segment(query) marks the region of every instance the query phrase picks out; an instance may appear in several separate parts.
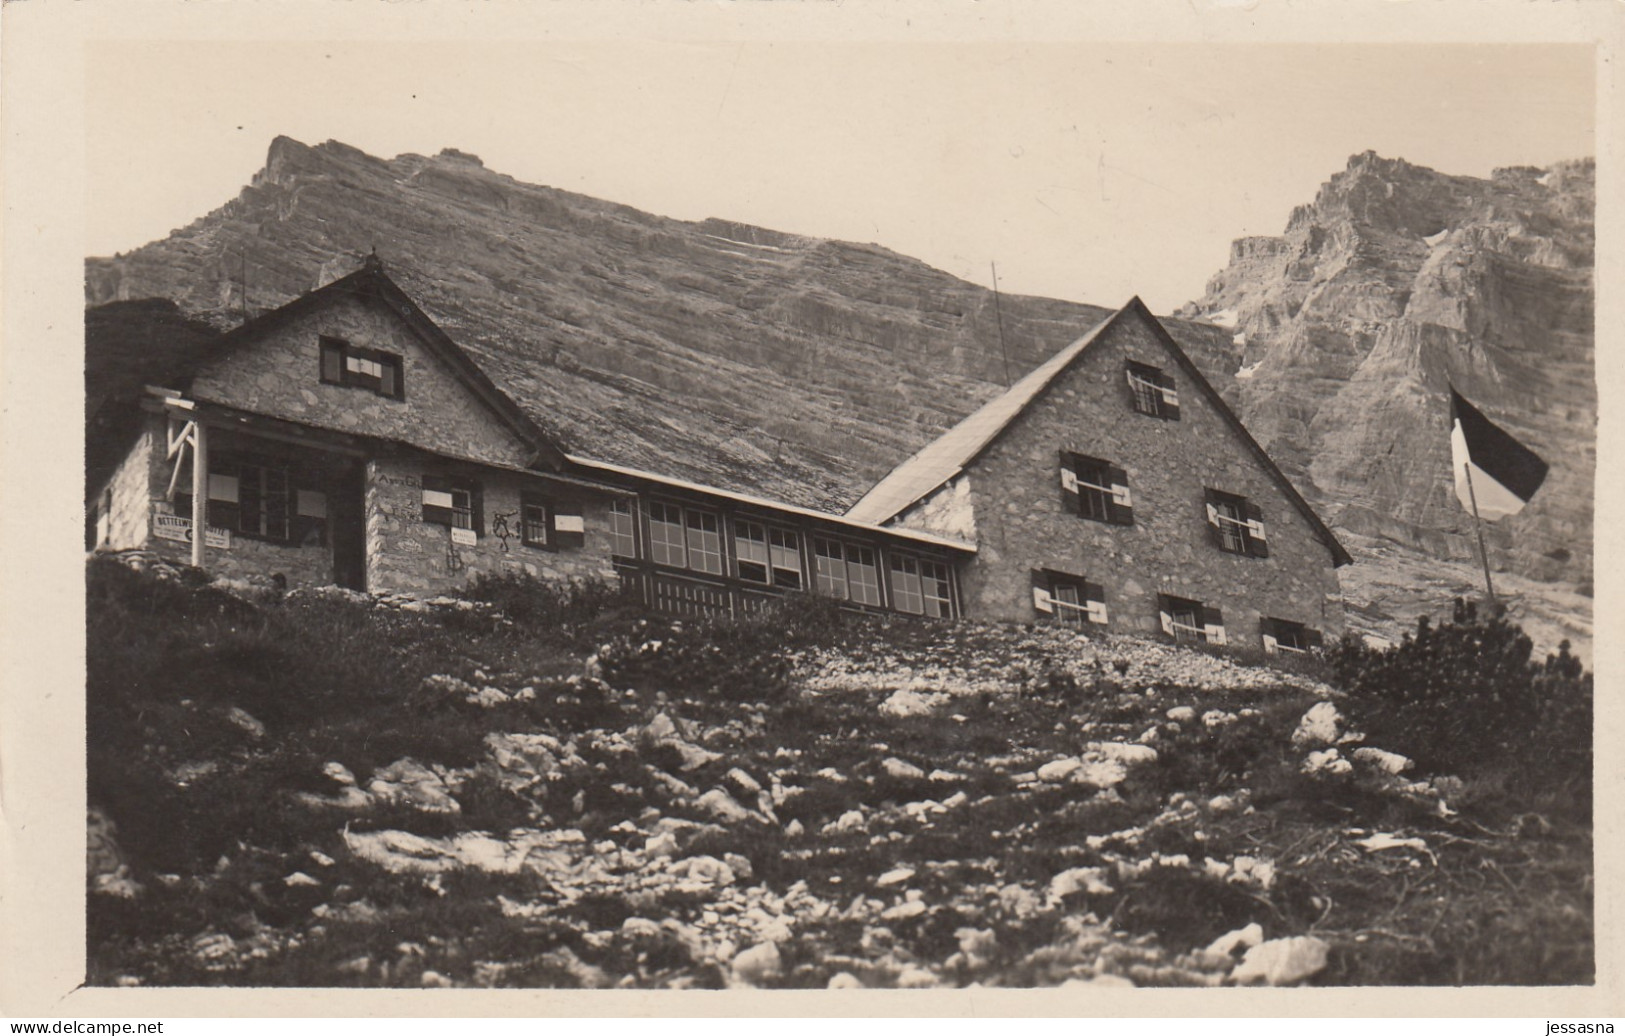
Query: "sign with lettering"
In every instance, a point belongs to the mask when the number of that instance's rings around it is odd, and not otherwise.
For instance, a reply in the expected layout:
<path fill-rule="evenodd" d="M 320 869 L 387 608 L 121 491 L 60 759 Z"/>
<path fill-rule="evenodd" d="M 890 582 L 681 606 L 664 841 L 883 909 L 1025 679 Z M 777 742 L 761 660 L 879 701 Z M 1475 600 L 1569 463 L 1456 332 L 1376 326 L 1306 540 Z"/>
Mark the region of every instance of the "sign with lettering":
<path fill-rule="evenodd" d="M 477 535 L 475 531 L 471 529 L 452 527 L 450 530 L 452 542 L 459 545 L 473 546 L 477 544 Z"/>
<path fill-rule="evenodd" d="M 192 522 L 190 518 L 172 514 L 156 513 L 153 517 L 153 532 L 156 537 L 179 542 L 190 543 L 192 539 Z M 219 549 L 231 549 L 231 531 L 224 528 L 210 526 L 205 529 L 205 543 L 207 547 Z"/>

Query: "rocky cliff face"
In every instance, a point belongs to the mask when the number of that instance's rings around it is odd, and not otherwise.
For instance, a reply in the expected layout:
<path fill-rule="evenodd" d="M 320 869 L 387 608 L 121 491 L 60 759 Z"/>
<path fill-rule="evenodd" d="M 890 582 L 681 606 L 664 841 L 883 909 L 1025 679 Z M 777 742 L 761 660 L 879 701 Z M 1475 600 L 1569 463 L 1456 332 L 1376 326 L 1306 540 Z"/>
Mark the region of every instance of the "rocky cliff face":
<path fill-rule="evenodd" d="M 1593 347 L 1594 164 L 1588 159 L 1543 169 L 1503 168 L 1487 180 L 1447 175 L 1368 152 L 1355 157 L 1321 189 L 1314 202 L 1294 210 L 1283 235 L 1234 241 L 1229 265 L 1209 282 L 1205 297 L 1180 311 L 1232 329 L 1239 368 L 1233 384 L 1244 422 L 1296 482 L 1342 528 L 1410 543 L 1439 558 L 1472 558 L 1471 521 L 1451 494 L 1448 383 L 1550 462 L 1548 481 L 1525 511 L 1486 528 L 1497 562 L 1525 576 L 1585 584 L 1591 578 L 1596 402 Z"/>
<path fill-rule="evenodd" d="M 818 240 L 717 220 L 686 223 L 499 175 L 461 151 L 381 160 L 334 141 L 314 147 L 278 137 L 264 169 L 236 199 L 168 237 L 128 254 L 87 262 L 87 304 L 156 297 L 172 299 L 185 315 L 224 329 L 242 320 L 244 269 L 249 311 L 269 308 L 349 270 L 374 246 L 400 284 L 566 447 L 589 455 L 813 506 L 842 510 L 894 465 L 1003 388 L 1007 374 L 1015 379 L 1107 315 L 1101 307 L 1030 297 L 1002 297 L 1004 351 L 991 292 L 876 246 Z M 1172 330 L 1220 384 L 1235 368 L 1228 331 L 1176 320 Z"/>

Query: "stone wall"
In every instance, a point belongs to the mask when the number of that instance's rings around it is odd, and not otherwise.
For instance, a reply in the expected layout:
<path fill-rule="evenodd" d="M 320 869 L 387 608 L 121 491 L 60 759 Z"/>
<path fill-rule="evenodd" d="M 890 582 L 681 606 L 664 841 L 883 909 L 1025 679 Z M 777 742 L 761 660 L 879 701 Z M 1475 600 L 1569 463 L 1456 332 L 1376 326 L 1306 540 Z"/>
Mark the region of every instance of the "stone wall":
<path fill-rule="evenodd" d="M 585 488 L 545 478 L 413 457 L 389 457 L 370 460 L 367 468 L 365 510 L 368 590 L 434 592 L 459 588 L 480 574 L 520 573 L 562 583 L 573 579 L 613 581 L 616 577 L 611 561 L 609 497 Z M 422 519 L 422 483 L 424 474 L 466 477 L 480 484 L 482 520 L 475 545 L 453 544 L 449 528 Z M 519 517 L 521 489 L 531 491 L 553 505 L 580 512 L 585 528 L 585 545 L 555 549 L 527 546 L 521 542 Z M 497 515 L 508 514 L 509 535 L 504 539 L 493 532 Z"/>
<path fill-rule="evenodd" d="M 1235 432 L 1183 372 L 1149 326 L 1131 312 L 1105 332 L 1068 371 L 1060 375 L 966 473 L 972 485 L 965 491 L 974 502 L 979 556 L 963 570 L 961 582 L 967 616 L 1023 621 L 1039 618 L 1032 601 L 1031 569 L 1049 567 L 1104 585 L 1111 630 L 1160 631 L 1157 594 L 1167 593 L 1221 608 L 1230 644 L 1259 647 L 1261 615 L 1300 622 L 1333 636 L 1342 630 L 1341 595 L 1329 549 Z M 1085 519 L 1064 509 L 1058 475 L 1062 449 L 1098 458 L 1127 470 L 1135 523 L 1125 527 Z M 1257 558 L 1224 552 L 1210 542 L 1204 491 L 1209 487 L 1240 496 L 1261 507 L 1271 557 Z M 1123 372 L 1128 358 L 1158 367 L 1177 380 L 1181 419 L 1172 422 L 1134 411 Z M 915 515 L 904 524 L 925 528 Z"/>
<path fill-rule="evenodd" d="M 152 500 L 163 495 L 168 478 L 154 486 L 164 455 L 164 421 L 156 415 L 144 415 L 142 428 L 139 436 L 104 488 L 104 497 L 108 502 L 105 538 L 98 545 L 113 549 L 143 548 L 148 545 Z M 103 507 L 102 499 L 95 506 Z"/>
<path fill-rule="evenodd" d="M 966 542 L 976 542 L 975 502 L 972 497 L 972 485 L 969 477 L 961 476 L 951 480 L 900 515 L 896 524 Z"/>
<path fill-rule="evenodd" d="M 507 464 L 526 464 L 530 451 L 420 341 L 401 319 L 370 299 L 332 299 L 315 310 L 281 320 L 255 339 L 237 343 L 227 354 L 203 367 L 194 378 L 190 394 L 197 398 L 323 428 L 396 440 L 435 451 Z M 403 358 L 404 400 L 395 400 L 364 389 L 321 383 L 319 338 L 323 335 L 344 339 L 353 345 L 398 354 Z"/>

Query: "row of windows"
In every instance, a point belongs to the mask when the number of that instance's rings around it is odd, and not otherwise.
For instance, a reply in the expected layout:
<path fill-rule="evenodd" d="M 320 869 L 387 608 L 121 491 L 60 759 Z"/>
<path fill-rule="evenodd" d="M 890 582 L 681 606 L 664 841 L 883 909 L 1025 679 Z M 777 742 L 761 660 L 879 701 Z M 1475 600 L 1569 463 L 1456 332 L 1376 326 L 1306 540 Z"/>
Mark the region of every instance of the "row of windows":
<path fill-rule="evenodd" d="M 1063 451 L 1060 469 L 1063 509 L 1084 519 L 1120 525 L 1134 525 L 1132 500 L 1126 472 L 1104 460 Z M 1265 558 L 1270 556 L 1261 509 L 1241 496 L 1206 487 L 1205 506 L 1211 542 L 1221 550 L 1246 556 Z"/>
<path fill-rule="evenodd" d="M 715 512 L 658 501 L 648 503 L 650 558 L 655 563 L 716 576 L 726 574 L 721 518 Z M 732 523 L 733 573 L 741 581 L 790 590 L 807 589 L 800 533 L 746 519 L 735 519 Z M 882 605 L 879 564 L 876 549 L 813 536 L 814 587 L 821 594 L 869 606 Z M 946 564 L 905 554 L 887 553 L 887 574 L 892 608 L 907 613 L 946 618 L 952 614 L 950 573 Z M 636 557 L 635 521 L 630 502 L 622 502 L 612 512 L 617 556 Z"/>
<path fill-rule="evenodd" d="M 325 491 L 312 480 L 296 478 L 286 463 L 256 455 L 221 452 L 210 458 L 206 520 L 209 525 L 259 539 L 315 545 L 325 542 L 327 501 Z M 178 513 L 191 513 L 192 494 L 181 492 L 175 495 L 174 505 Z"/>
<path fill-rule="evenodd" d="M 1109 623 L 1103 587 L 1079 577 L 1047 570 L 1038 570 L 1033 573 L 1034 605 L 1039 612 L 1053 616 L 1058 623 L 1076 627 Z M 1163 631 L 1177 642 L 1227 644 L 1227 637 L 1221 610 L 1198 601 L 1167 595 L 1158 595 L 1159 618 Z M 1260 636 L 1265 652 L 1272 654 L 1279 652 L 1302 653 L 1322 645 L 1321 633 L 1298 622 L 1272 617 L 1260 619 Z"/>

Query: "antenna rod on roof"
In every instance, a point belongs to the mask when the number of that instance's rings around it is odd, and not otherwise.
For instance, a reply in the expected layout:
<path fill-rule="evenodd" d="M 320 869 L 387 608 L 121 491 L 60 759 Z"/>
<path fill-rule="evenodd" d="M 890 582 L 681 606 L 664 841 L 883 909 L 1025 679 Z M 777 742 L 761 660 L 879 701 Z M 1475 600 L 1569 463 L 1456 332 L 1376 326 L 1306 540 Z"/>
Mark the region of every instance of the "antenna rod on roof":
<path fill-rule="evenodd" d="M 1002 310 L 997 279 L 996 262 L 990 260 L 997 323 L 1005 381 L 1008 389 L 1012 383 L 1002 320 Z"/>

